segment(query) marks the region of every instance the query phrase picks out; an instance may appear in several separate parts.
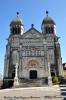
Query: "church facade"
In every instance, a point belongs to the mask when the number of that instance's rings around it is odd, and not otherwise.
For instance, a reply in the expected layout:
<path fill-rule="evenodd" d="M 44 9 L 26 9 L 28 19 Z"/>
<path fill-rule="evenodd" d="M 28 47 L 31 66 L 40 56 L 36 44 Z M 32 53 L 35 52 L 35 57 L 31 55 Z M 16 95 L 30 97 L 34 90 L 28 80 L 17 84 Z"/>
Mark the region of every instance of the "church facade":
<path fill-rule="evenodd" d="M 4 69 L 4 84 L 6 84 L 6 83 L 11 86 L 14 85 L 14 80 L 16 72 L 16 64 L 17 66 L 17 72 L 18 82 L 20 86 L 41 86 L 45 84 L 48 84 L 48 77 L 51 76 L 63 76 L 62 62 L 61 57 L 60 44 L 58 40 L 59 39 L 57 35 L 56 34 L 56 25 L 54 21 L 51 17 L 48 16 L 48 12 L 46 12 L 46 15 L 41 24 L 41 32 L 40 32 L 36 29 L 35 29 L 33 24 L 32 24 L 30 29 L 29 30 L 25 32 L 24 29 L 24 25 L 20 18 L 19 17 L 19 13 L 17 13 L 17 15 L 15 19 L 11 21 L 10 26 L 10 34 L 8 38 L 8 42 L 6 46 L 5 60 Z"/>

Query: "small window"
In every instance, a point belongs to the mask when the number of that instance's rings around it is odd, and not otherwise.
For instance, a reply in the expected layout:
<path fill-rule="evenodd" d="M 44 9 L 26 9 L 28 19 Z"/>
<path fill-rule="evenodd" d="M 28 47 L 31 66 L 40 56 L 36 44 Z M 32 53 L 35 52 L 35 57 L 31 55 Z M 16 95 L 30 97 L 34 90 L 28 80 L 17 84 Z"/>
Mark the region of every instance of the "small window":
<path fill-rule="evenodd" d="M 29 56 L 29 50 L 27 50 L 27 56 Z"/>
<path fill-rule="evenodd" d="M 18 27 L 18 34 L 21 32 L 20 27 Z"/>
<path fill-rule="evenodd" d="M 12 33 L 14 34 L 14 26 L 12 29 Z"/>
<path fill-rule="evenodd" d="M 46 32 L 47 33 L 53 33 L 53 27 L 47 27 L 45 28 Z"/>
<path fill-rule="evenodd" d="M 13 33 L 13 28 L 10 28 L 10 32 Z"/>
<path fill-rule="evenodd" d="M 51 27 L 51 33 L 53 33 L 53 27 Z"/>
<path fill-rule="evenodd" d="M 15 29 L 15 34 L 17 34 L 17 26 Z"/>
<path fill-rule="evenodd" d="M 50 27 L 46 27 L 46 29 L 45 27 L 46 33 L 50 33 Z"/>
<path fill-rule="evenodd" d="M 37 56 L 40 56 L 41 55 L 41 51 L 39 50 L 37 50 Z"/>

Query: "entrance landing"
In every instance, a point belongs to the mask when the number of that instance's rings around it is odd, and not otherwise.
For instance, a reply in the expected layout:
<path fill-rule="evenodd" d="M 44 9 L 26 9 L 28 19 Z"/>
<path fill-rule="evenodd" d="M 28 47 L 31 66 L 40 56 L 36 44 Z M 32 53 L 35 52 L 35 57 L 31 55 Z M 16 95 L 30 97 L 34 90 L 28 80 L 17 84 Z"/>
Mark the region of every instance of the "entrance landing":
<path fill-rule="evenodd" d="M 60 95 L 60 90 L 59 86 L 54 86 L 56 87 L 51 86 L 53 87 L 45 86 L 47 87 L 36 87 L 22 88 L 14 88 L 10 89 L 0 90 L 0 96 L 1 100 L 50 100 L 51 97 L 51 100 L 63 100 L 63 99 Z M 50 91 L 51 91 L 51 92 L 50 93 Z"/>

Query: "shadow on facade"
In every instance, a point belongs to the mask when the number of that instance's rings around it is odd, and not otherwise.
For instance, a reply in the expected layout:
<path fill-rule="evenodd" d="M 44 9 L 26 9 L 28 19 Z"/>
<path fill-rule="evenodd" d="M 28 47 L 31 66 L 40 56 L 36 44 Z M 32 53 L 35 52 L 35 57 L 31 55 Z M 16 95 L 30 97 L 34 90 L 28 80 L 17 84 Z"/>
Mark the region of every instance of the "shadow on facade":
<path fill-rule="evenodd" d="M 11 78 L 5 78 L 3 79 L 3 83 L 2 88 L 4 89 L 5 88 L 9 88 L 13 87 L 14 79 L 15 75 L 15 71 L 14 73 L 13 71 L 12 76 Z"/>

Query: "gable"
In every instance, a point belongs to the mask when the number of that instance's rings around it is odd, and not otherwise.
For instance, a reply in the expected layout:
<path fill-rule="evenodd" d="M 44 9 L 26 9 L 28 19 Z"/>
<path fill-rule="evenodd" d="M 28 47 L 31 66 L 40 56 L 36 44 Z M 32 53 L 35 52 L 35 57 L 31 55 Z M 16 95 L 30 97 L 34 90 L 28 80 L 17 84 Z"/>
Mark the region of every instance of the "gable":
<path fill-rule="evenodd" d="M 41 37 L 41 33 L 34 28 L 32 28 L 30 29 L 22 35 L 22 38 L 40 38 Z"/>

